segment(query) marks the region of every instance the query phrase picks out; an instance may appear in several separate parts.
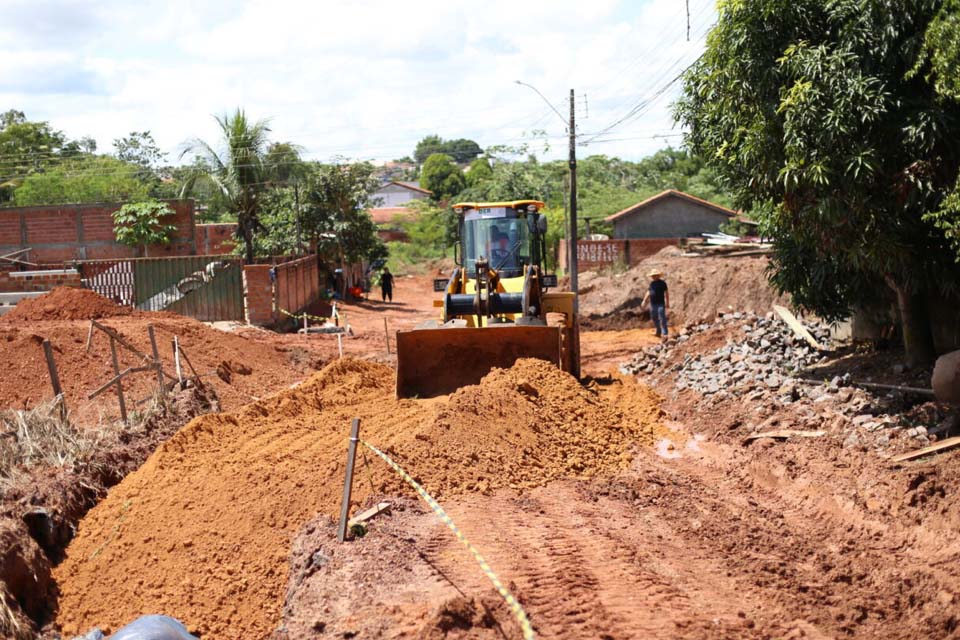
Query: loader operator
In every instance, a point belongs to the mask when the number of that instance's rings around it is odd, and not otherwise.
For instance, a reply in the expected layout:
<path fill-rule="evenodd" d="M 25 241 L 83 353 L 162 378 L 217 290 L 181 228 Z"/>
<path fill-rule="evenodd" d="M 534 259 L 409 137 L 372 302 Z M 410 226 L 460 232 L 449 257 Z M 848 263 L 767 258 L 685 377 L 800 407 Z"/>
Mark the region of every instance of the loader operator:
<path fill-rule="evenodd" d="M 491 258 L 493 265 L 499 266 L 510 256 L 509 243 L 509 236 L 505 233 L 499 232 L 495 239 L 495 243 L 491 251 Z"/>

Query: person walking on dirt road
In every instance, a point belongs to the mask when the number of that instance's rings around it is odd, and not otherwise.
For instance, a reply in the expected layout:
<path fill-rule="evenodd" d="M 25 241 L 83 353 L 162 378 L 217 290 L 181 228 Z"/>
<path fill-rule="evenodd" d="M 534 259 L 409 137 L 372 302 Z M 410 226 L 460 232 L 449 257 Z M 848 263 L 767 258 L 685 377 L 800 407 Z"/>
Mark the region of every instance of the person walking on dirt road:
<path fill-rule="evenodd" d="M 382 300 L 385 301 L 389 300 L 392 304 L 393 276 L 385 266 L 380 276 L 380 283 L 382 296 Z"/>
<path fill-rule="evenodd" d="M 656 330 L 655 336 L 666 338 L 668 334 L 667 318 L 666 311 L 669 307 L 669 295 L 667 283 L 662 278 L 663 274 L 659 269 L 654 269 L 647 274 L 651 279 L 648 291 L 644 297 L 641 306 L 645 306 L 649 302 L 650 313 Z"/>

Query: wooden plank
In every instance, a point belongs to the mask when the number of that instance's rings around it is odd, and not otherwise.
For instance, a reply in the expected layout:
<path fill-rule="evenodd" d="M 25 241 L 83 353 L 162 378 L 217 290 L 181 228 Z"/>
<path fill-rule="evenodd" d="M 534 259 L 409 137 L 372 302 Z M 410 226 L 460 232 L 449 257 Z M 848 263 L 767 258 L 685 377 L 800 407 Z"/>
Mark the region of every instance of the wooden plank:
<path fill-rule="evenodd" d="M 809 438 L 821 437 L 826 435 L 826 431 L 809 431 L 787 430 L 777 430 L 773 431 L 764 432 L 748 435 L 742 442 L 745 446 L 754 440 L 763 438 L 782 439 L 787 439 L 796 437 Z"/>
<path fill-rule="evenodd" d="M 825 350 L 791 312 L 787 309 L 779 305 L 773 305 L 773 309 L 795 333 L 799 337 L 803 339 L 812 347 L 820 351 Z"/>
<path fill-rule="evenodd" d="M 386 502 L 382 502 L 356 515 L 348 521 L 348 529 L 352 528 L 354 525 L 368 521 L 382 513 L 389 512 L 392 503 Z"/>
<path fill-rule="evenodd" d="M 948 450 L 960 446 L 960 437 L 953 437 L 941 441 L 932 445 L 910 452 L 893 456 L 889 461 L 893 463 L 898 463 L 911 460 L 935 453 Z"/>
<path fill-rule="evenodd" d="M 88 394 L 88 400 L 92 399 L 118 383 L 124 377 L 130 374 L 135 373 L 149 371 L 155 371 L 155 367 L 152 365 L 149 366 L 133 367 L 128 368 L 122 371 L 100 387 Z"/>
<path fill-rule="evenodd" d="M 128 421 L 122 385 L 122 377 L 120 374 L 119 361 L 117 353 L 116 343 L 111 335 L 110 346 L 113 369 L 116 377 L 116 388 L 121 416 L 123 422 L 127 423 Z"/>
<path fill-rule="evenodd" d="M 150 360 L 150 358 L 133 346 L 123 338 L 114 330 L 109 327 L 105 326 L 94 320 L 90 320 L 93 326 L 102 331 L 116 340 L 116 342 L 144 360 Z"/>

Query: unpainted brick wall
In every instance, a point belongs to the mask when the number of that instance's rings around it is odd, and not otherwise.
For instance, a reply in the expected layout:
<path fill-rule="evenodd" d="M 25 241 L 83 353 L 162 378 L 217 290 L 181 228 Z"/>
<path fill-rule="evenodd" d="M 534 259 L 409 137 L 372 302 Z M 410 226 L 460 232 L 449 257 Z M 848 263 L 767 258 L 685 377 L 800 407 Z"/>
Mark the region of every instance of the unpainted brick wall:
<path fill-rule="evenodd" d="M 237 244 L 236 235 L 237 223 L 203 223 L 196 225 L 196 240 L 198 253 L 205 255 L 222 255 L 231 253 Z"/>
<path fill-rule="evenodd" d="M 666 247 L 676 245 L 680 242 L 680 238 L 644 238 L 646 239 L 578 241 L 578 270 L 593 270 L 611 267 L 618 264 L 632 267 Z M 566 253 L 566 240 L 561 240 L 559 244 L 559 256 L 560 268 L 566 270 L 567 266 Z"/>
<path fill-rule="evenodd" d="M 271 265 L 244 265 L 243 269 L 246 310 L 246 318 L 248 323 L 254 325 L 265 326 L 274 324 L 277 320 L 274 308 L 274 292 L 273 283 L 270 276 Z"/>
<path fill-rule="evenodd" d="M 48 291 L 54 288 L 62 286 L 81 287 L 79 272 L 71 271 L 64 273 L 60 271 L 52 271 L 48 273 L 38 272 L 31 272 L 29 276 L 22 273 L 6 270 L 2 270 L 0 274 L 0 292 L 35 292 Z"/>
<path fill-rule="evenodd" d="M 112 214 L 123 205 L 115 204 L 61 205 L 8 208 L 0 209 L 0 255 L 25 248 L 32 249 L 23 259 L 40 264 L 62 264 L 69 261 L 85 259 L 106 259 L 136 257 L 137 251 L 133 248 L 117 243 L 114 235 Z M 194 223 L 194 202 L 190 200 L 167 201 L 175 213 L 166 222 L 176 226 L 170 245 L 149 247 L 149 255 L 153 257 L 195 254 L 197 250 Z"/>
<path fill-rule="evenodd" d="M 280 264 L 276 266 L 276 302 L 280 309 L 294 314 L 304 309 L 319 298 L 319 270 L 316 256 L 308 256 L 303 258 Z"/>

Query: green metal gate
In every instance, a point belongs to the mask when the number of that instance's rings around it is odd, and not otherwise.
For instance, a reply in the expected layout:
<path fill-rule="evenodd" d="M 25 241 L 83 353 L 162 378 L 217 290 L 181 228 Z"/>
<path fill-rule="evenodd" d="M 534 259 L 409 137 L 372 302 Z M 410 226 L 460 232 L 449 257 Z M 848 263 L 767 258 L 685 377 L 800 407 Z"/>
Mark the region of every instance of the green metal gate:
<path fill-rule="evenodd" d="M 181 256 L 175 257 L 85 261 L 78 263 L 81 272 L 82 284 L 123 304 L 130 304 L 138 309 L 150 311 L 170 311 L 204 321 L 244 321 L 241 259 L 234 256 Z"/>

